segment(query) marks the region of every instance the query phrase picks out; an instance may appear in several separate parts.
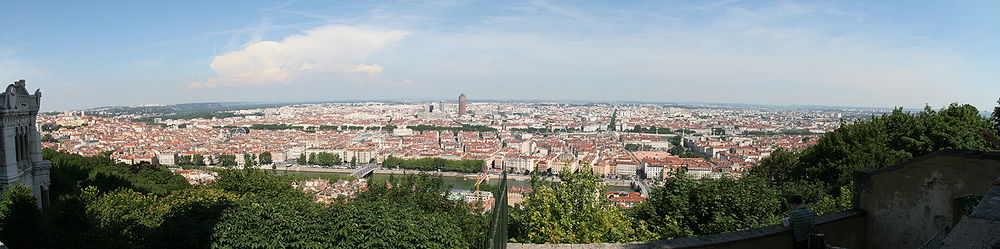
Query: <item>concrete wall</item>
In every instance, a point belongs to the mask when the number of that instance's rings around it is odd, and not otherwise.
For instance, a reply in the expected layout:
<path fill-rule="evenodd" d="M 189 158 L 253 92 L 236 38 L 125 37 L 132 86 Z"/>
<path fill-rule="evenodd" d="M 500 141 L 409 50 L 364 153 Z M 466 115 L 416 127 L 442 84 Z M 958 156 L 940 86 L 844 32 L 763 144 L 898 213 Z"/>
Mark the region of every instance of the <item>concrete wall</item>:
<path fill-rule="evenodd" d="M 867 247 L 873 249 L 896 248 L 916 248 L 935 235 L 943 227 L 950 227 L 957 222 L 954 217 L 954 199 L 968 196 L 982 196 L 989 188 L 992 182 L 1000 173 L 1000 154 L 984 152 L 949 150 L 935 152 L 918 157 L 896 166 L 878 170 L 859 170 L 856 174 L 855 207 L 866 211 L 867 236 L 871 238 L 879 238 L 868 241 Z"/>
<path fill-rule="evenodd" d="M 644 248 L 695 249 L 752 249 L 756 248 L 769 249 L 791 249 L 793 240 L 790 230 L 786 230 L 780 224 L 760 228 L 728 233 L 708 235 L 691 238 L 686 238 L 645 242 L 627 243 L 568 244 L 528 244 L 508 243 L 508 249 L 561 249 L 566 248 L 601 249 L 631 249 Z M 865 249 L 865 212 L 857 210 L 852 210 L 820 216 L 817 225 L 818 232 L 826 234 L 828 244 L 855 249 Z"/>

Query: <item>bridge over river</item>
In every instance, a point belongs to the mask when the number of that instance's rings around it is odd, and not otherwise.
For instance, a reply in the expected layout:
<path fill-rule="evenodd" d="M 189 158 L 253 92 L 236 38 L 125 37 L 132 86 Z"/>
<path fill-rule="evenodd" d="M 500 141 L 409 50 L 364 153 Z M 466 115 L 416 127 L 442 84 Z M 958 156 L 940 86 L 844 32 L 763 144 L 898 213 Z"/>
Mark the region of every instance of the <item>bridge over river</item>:
<path fill-rule="evenodd" d="M 378 166 L 377 164 L 367 164 L 365 165 L 361 165 L 350 174 L 352 177 L 361 178 L 369 176 Z"/>

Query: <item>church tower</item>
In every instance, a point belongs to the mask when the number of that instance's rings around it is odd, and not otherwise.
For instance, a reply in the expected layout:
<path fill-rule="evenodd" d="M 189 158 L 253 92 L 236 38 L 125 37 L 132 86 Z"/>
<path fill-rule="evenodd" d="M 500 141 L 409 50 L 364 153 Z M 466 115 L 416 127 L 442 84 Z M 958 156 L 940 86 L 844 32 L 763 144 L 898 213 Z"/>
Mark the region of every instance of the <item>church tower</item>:
<path fill-rule="evenodd" d="M 49 201 L 48 191 L 50 183 L 49 175 L 51 166 L 50 162 L 42 159 L 41 155 L 40 134 L 37 129 L 36 120 L 40 105 L 41 90 L 37 90 L 31 95 L 25 87 L 25 80 L 20 80 L 8 86 L 0 99 L 0 114 L 2 118 L 0 122 L 0 168 L 0 192 L 14 184 L 20 184 L 31 187 L 33 195 L 37 198 L 39 207 L 44 209 L 48 207 Z"/>

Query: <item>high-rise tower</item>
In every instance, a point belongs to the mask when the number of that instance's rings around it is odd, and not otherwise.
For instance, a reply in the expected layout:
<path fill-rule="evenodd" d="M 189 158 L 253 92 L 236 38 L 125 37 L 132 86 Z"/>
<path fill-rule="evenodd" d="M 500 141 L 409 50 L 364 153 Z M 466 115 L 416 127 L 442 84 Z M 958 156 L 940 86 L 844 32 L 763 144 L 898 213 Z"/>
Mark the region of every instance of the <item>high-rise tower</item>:
<path fill-rule="evenodd" d="M 0 191 L 4 191 L 13 184 L 20 184 L 30 187 L 34 196 L 39 200 L 38 205 L 42 208 L 47 208 L 49 203 L 48 191 L 50 184 L 49 176 L 51 165 L 49 161 L 43 160 L 41 156 L 40 135 L 36 127 L 36 120 L 39 109 L 41 95 L 40 90 L 36 90 L 34 94 L 29 94 L 25 87 L 25 80 L 20 80 L 8 86 L 0 99 L 0 114 L 2 118 L 0 125 L 0 174 Z"/>
<path fill-rule="evenodd" d="M 466 115 L 467 113 L 467 98 L 465 94 L 464 93 L 459 96 L 459 100 L 458 115 Z"/>

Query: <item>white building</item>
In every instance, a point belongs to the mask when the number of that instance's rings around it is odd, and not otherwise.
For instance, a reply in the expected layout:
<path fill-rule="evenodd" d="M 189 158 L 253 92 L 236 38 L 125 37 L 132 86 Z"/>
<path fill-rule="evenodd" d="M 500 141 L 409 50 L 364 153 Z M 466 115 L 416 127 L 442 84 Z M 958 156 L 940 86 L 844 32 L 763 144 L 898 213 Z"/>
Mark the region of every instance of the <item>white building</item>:
<path fill-rule="evenodd" d="M 40 208 L 47 209 L 49 202 L 49 192 L 50 181 L 49 177 L 51 165 L 49 161 L 42 160 L 41 153 L 40 134 L 37 129 L 36 118 L 39 110 L 41 93 L 37 89 L 34 94 L 29 94 L 25 86 L 25 80 L 20 80 L 8 86 L 0 99 L 0 113 L 2 113 L 3 119 L 0 132 L 2 153 L 0 157 L 2 161 L 2 169 L 0 169 L 0 192 L 14 184 L 20 184 L 30 187 L 32 194 L 39 200 L 38 204 Z"/>

